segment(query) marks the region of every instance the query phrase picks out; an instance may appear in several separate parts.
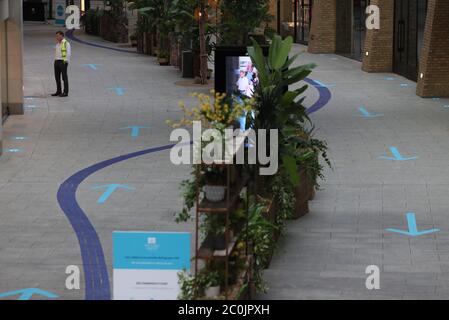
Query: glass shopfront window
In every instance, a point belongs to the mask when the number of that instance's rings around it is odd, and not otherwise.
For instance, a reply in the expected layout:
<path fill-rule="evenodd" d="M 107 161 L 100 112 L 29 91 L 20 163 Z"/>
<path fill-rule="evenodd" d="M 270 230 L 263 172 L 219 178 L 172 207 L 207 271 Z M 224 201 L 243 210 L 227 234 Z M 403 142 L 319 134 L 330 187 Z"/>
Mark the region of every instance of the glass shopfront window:
<path fill-rule="evenodd" d="M 370 0 L 354 0 L 353 5 L 353 35 L 352 40 L 353 46 L 352 48 L 353 58 L 360 61 L 362 58 L 362 54 L 364 49 L 364 45 L 366 32 L 366 20 L 367 18 L 366 9 L 370 4 Z"/>
<path fill-rule="evenodd" d="M 283 37 L 292 36 L 297 43 L 307 44 L 308 42 L 310 31 L 312 16 L 312 10 L 313 0 L 283 0 L 285 1 L 278 0 L 277 5 L 278 33 Z"/>
<path fill-rule="evenodd" d="M 370 0 L 339 0 L 337 3 L 337 53 L 359 61 L 362 59 L 362 53 L 364 48 L 364 44 L 366 32 L 366 27 L 365 23 L 367 18 L 366 9 L 370 4 Z"/>
<path fill-rule="evenodd" d="M 395 0 L 395 30 L 394 53 L 394 71 L 412 80 L 416 81 L 418 76 L 419 60 L 423 43 L 425 23 L 427 11 L 427 0 Z"/>

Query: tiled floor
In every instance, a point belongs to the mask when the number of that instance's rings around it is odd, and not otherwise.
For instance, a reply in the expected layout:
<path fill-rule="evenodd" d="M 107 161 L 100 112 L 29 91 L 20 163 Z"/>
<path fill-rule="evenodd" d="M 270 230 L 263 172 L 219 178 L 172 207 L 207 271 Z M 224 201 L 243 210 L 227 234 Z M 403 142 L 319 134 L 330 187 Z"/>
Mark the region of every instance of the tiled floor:
<path fill-rule="evenodd" d="M 449 171 L 449 109 L 442 108 L 449 100 L 421 99 L 414 94 L 415 84 L 396 75 L 394 80 L 385 80 L 392 75 L 363 73 L 358 62 L 332 55 L 302 55 L 301 62 L 316 62 L 319 66 L 311 77 L 329 85 L 333 98 L 325 108 L 312 115 L 320 136 L 328 141 L 334 168 L 326 172 L 327 179 L 311 205 L 311 213 L 298 221 L 290 222 L 269 270 L 264 274 L 270 289 L 263 298 L 311 299 L 410 298 L 449 298 L 449 203 L 447 199 Z M 52 48 L 54 27 L 32 25 L 25 28 L 25 95 L 35 97 L 26 101 L 25 116 L 11 116 L 3 126 L 4 149 L 24 149 L 14 153 L 5 152 L 0 159 L 0 292 L 35 287 L 55 293 L 64 299 L 84 299 L 84 283 L 81 290 L 68 291 L 65 287 L 65 268 L 69 265 L 82 266 L 79 244 L 75 233 L 57 202 L 56 195 L 61 184 L 76 172 L 104 160 L 137 151 L 168 144 L 170 130 L 163 121 L 179 116 L 178 100 L 190 101 L 187 93 L 204 89 L 176 86 L 181 74 L 172 67 L 160 67 L 152 57 L 106 50 L 73 43 L 73 58 L 69 70 L 71 89 L 70 98 L 48 98 L 48 94 L 53 93 Z M 99 235 L 111 278 L 111 235 L 114 230 L 191 230 L 191 225 L 173 223 L 173 214 L 180 208 L 179 182 L 190 173 L 190 168 L 170 165 L 167 150 L 120 162 L 95 173 L 82 182 L 77 191 L 77 200 Z M 415 213 L 419 230 L 439 228 L 437 233 L 414 237 L 386 232 L 386 228 L 407 229 L 406 213 L 410 211 Z M 135 188 L 133 192 L 118 191 L 104 204 L 96 204 L 101 192 L 91 187 L 108 183 L 120 183 Z M 381 290 L 369 291 L 365 288 L 365 268 L 373 263 L 381 268 Z M 380 159 L 394 145 L 404 157 L 417 156 L 417 160 L 399 162 Z M 135 139 L 123 128 L 131 125 L 147 126 Z M 382 117 L 362 118 L 358 108 L 364 106 L 370 113 L 382 113 Z M 318 97 L 316 88 L 309 88 L 306 103 L 310 106 Z M 119 96 L 109 88 L 124 87 L 124 96 Z M 91 69 L 85 64 L 98 64 L 98 70 Z M 13 137 L 26 137 L 18 141 Z"/>

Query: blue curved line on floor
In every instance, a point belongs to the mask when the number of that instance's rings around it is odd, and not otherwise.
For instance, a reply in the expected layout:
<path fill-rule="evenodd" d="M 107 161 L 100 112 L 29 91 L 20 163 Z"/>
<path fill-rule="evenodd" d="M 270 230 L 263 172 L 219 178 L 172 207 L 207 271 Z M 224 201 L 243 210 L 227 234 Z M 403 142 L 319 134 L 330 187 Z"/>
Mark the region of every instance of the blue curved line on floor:
<path fill-rule="evenodd" d="M 107 267 L 100 239 L 94 227 L 85 213 L 79 205 L 76 199 L 76 193 L 79 186 L 83 181 L 96 172 L 114 164 L 137 157 L 144 155 L 170 149 L 175 145 L 164 145 L 166 146 L 157 147 L 124 155 L 95 164 L 74 174 L 61 185 L 57 193 L 57 199 L 60 206 L 70 222 L 77 236 L 79 242 L 83 263 L 85 282 L 85 300 L 109 300 L 111 297 L 109 280 Z"/>
<path fill-rule="evenodd" d="M 64 213 L 67 217 L 78 238 L 83 264 L 85 283 L 85 300 L 111 300 L 111 291 L 107 267 L 101 242 L 95 229 L 86 214 L 79 205 L 76 198 L 76 192 L 81 183 L 93 174 L 107 167 L 123 161 L 149 154 L 171 149 L 175 144 L 171 144 L 140 151 L 124 155 L 95 164 L 74 174 L 63 183 L 58 190 L 57 195 L 57 199 L 60 206 Z M 304 81 L 312 85 L 316 85 L 319 92 L 319 98 L 312 106 L 307 109 L 307 113 L 311 114 L 323 108 L 331 99 L 331 93 L 328 88 L 320 86 L 312 79 L 307 78 Z M 85 42 L 81 40 L 81 43 L 118 51 L 123 50 L 98 45 Z"/>
<path fill-rule="evenodd" d="M 319 86 L 318 87 L 318 83 L 314 80 L 309 78 L 305 78 L 304 81 L 309 84 L 314 86 L 318 89 L 319 95 L 319 99 L 310 107 L 306 110 L 307 114 L 311 114 L 318 111 L 319 110 L 325 106 L 331 100 L 332 96 L 331 92 L 327 87 Z"/>
<path fill-rule="evenodd" d="M 71 40 L 82 44 L 91 46 L 95 47 L 100 48 L 111 50 L 119 52 L 129 53 L 140 54 L 136 51 L 131 50 L 116 48 L 107 46 L 91 42 L 86 41 L 78 38 L 74 35 L 74 30 L 70 30 L 66 32 L 66 37 Z"/>

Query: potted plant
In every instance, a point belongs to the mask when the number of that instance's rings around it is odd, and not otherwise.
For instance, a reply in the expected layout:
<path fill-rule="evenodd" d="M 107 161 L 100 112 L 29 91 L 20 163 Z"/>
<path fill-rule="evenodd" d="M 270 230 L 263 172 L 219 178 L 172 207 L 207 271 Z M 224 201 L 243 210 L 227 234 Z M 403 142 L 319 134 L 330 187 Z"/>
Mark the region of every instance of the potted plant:
<path fill-rule="evenodd" d="M 158 55 L 158 59 L 159 65 L 164 66 L 168 66 L 170 63 L 170 59 L 169 52 L 165 50 L 160 50 L 159 54 Z"/>
<path fill-rule="evenodd" d="M 192 125 L 194 121 L 201 121 L 202 127 L 208 129 L 212 128 L 217 129 L 221 132 L 232 125 L 239 118 L 244 114 L 250 111 L 253 107 L 250 101 L 246 101 L 242 104 L 234 104 L 232 108 L 226 99 L 225 95 L 212 91 L 213 95 L 193 93 L 190 95 L 198 99 L 198 103 L 196 107 L 190 109 L 186 107 L 184 103 L 180 103 L 180 110 L 184 113 L 184 117 L 177 122 L 169 120 L 165 122 L 173 128 L 188 127 Z M 182 182 L 181 185 L 184 204 L 182 211 L 176 215 L 176 222 L 187 222 L 190 218 L 190 211 L 194 206 L 196 194 L 196 187 L 199 186 L 199 191 L 203 190 L 206 183 L 205 174 L 201 174 L 199 181 L 197 181 L 197 165 L 195 165 L 191 174 L 191 178 Z M 218 191 L 216 197 L 214 197 L 214 191 L 210 191 L 216 188 L 207 188 L 206 195 L 207 199 L 224 199 L 223 188 Z M 209 186 L 217 185 L 217 179 L 223 181 L 224 172 L 221 179 L 216 173 L 209 175 Z M 221 182 L 222 187 L 225 182 Z M 216 169 L 212 169 L 214 172 Z"/>
<path fill-rule="evenodd" d="M 203 234 L 205 238 L 203 245 L 205 247 L 212 250 L 222 250 L 226 249 L 226 223 L 225 219 L 223 215 L 215 214 L 209 214 L 205 216 L 203 223 L 201 227 Z M 228 235 L 230 241 L 233 236 L 233 232 L 229 230 Z"/>
<path fill-rule="evenodd" d="M 208 166 L 205 171 L 204 176 L 205 174 L 205 184 L 203 189 L 205 198 L 209 201 L 214 202 L 220 202 L 224 200 L 226 192 L 226 186 L 224 185 L 225 181 L 225 172 L 222 167 L 214 166 Z"/>
<path fill-rule="evenodd" d="M 280 160 L 278 173 L 267 181 L 266 188 L 272 190 L 277 202 L 278 214 L 279 219 L 277 225 L 281 225 L 283 220 L 294 215 L 295 205 L 295 188 L 302 182 L 301 172 L 298 172 L 295 144 L 291 143 L 296 137 L 297 130 L 310 121 L 303 103 L 305 97 L 300 96 L 308 89 L 307 85 L 300 86 L 292 91 L 288 88 L 303 80 L 311 73 L 315 65 L 309 64 L 292 67 L 299 55 L 289 57 L 294 39 L 288 36 L 284 41 L 277 34 L 273 39 L 269 49 L 268 57 L 264 56 L 261 46 L 253 39 L 253 45 L 248 48 L 248 52 L 259 75 L 259 85 L 255 88 L 256 116 L 250 120 L 252 127 L 265 130 L 274 129 L 278 131 L 279 160 Z M 304 203 L 300 203 L 301 209 L 305 210 Z"/>
<path fill-rule="evenodd" d="M 220 292 L 220 284 L 221 280 L 220 273 L 217 271 L 212 271 L 206 273 L 203 280 L 203 284 L 205 297 L 210 299 L 219 296 Z"/>
<path fill-rule="evenodd" d="M 293 147 L 293 154 L 296 159 L 297 166 L 300 178 L 300 183 L 297 185 L 295 190 L 297 202 L 295 211 L 297 219 L 308 212 L 308 207 L 307 202 L 313 199 L 315 194 L 315 190 L 319 188 L 319 180 L 324 178 L 323 171 L 324 167 L 320 162 L 320 157 L 323 158 L 325 163 L 331 168 L 331 162 L 327 155 L 327 145 L 325 141 L 314 138 L 314 128 L 313 126 L 309 129 L 303 127 L 297 130 L 296 134 L 290 140 L 291 144 Z"/>

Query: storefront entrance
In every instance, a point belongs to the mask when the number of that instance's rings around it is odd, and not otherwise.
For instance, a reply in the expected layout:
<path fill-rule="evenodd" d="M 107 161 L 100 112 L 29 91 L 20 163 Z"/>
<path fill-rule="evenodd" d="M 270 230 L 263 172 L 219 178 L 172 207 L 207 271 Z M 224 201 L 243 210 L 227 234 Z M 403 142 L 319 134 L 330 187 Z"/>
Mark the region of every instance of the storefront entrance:
<path fill-rule="evenodd" d="M 340 54 L 360 61 L 362 58 L 362 52 L 363 52 L 366 29 L 365 22 L 367 17 L 366 13 L 366 9 L 370 2 L 369 0 L 341 0 L 337 2 L 337 34 L 336 51 Z"/>
<path fill-rule="evenodd" d="M 419 57 L 423 42 L 425 22 L 427 9 L 427 0 L 395 0 L 395 24 L 394 57 L 394 72 L 414 81 L 416 81 L 418 76 Z"/>
<path fill-rule="evenodd" d="M 277 22 L 278 32 L 282 37 L 292 36 L 297 43 L 306 44 L 308 43 L 312 18 L 312 12 L 313 0 L 286 0 L 286 1 L 277 1 Z"/>
<path fill-rule="evenodd" d="M 296 15 L 295 20 L 296 21 L 295 26 L 297 26 L 295 29 L 294 37 L 298 43 L 307 44 L 309 39 L 310 30 L 312 17 L 312 12 L 313 0 L 298 0 L 294 2 L 296 6 L 295 11 Z"/>

